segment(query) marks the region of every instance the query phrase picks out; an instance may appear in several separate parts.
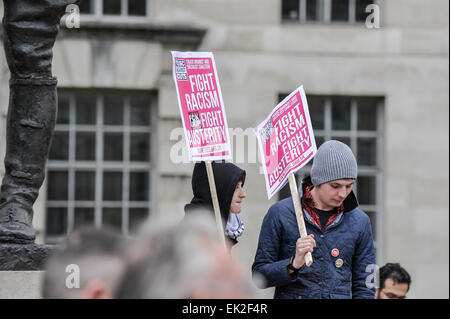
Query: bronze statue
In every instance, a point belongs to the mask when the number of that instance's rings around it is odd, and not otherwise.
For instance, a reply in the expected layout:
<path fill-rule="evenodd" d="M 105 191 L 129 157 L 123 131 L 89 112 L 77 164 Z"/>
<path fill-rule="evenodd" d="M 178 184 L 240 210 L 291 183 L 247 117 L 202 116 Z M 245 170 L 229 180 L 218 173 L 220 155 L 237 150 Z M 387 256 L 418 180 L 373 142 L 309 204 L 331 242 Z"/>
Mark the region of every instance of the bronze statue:
<path fill-rule="evenodd" d="M 7 134 L 5 164 L 5 172 L 0 191 L 0 243 L 30 244 L 34 242 L 35 234 L 32 224 L 33 211 L 32 207 L 37 197 L 45 176 L 45 168 L 55 124 L 57 105 L 56 88 L 57 80 L 51 74 L 52 58 L 52 50 L 59 28 L 60 19 L 64 15 L 66 6 L 77 2 L 77 0 L 4 0 L 3 34 L 6 57 L 11 74 L 9 103 L 7 123 Z"/>

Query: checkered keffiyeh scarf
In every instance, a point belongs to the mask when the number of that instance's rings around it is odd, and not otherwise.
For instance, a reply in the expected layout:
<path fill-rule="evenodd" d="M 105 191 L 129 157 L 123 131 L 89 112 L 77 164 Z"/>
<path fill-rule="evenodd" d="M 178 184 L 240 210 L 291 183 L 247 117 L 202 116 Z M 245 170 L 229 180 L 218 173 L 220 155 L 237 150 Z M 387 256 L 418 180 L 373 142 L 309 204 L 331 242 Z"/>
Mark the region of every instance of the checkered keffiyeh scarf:
<path fill-rule="evenodd" d="M 226 227 L 226 232 L 227 236 L 235 240 L 243 234 L 244 230 L 244 224 L 237 214 L 233 213 L 230 212 Z"/>
<path fill-rule="evenodd" d="M 321 226 L 319 215 L 316 210 L 313 198 L 311 194 L 311 190 L 312 190 L 314 186 L 307 186 L 304 194 L 302 198 L 302 205 L 303 207 L 308 213 L 312 218 L 313 223 L 317 225 L 321 230 L 323 230 L 327 227 L 334 222 L 341 212 L 343 212 L 344 208 L 344 204 L 340 205 L 335 213 L 331 215 L 328 221 L 324 227 Z"/>

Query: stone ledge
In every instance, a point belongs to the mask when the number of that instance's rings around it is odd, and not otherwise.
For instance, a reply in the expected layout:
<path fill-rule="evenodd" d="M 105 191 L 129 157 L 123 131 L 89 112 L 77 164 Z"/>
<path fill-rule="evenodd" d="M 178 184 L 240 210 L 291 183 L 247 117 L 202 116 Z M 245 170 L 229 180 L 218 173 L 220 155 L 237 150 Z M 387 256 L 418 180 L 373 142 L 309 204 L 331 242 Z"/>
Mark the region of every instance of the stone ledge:
<path fill-rule="evenodd" d="M 44 271 L 0 271 L 0 299 L 40 299 L 42 294 L 41 292 L 42 282 Z"/>
<path fill-rule="evenodd" d="M 142 24 L 107 23 L 97 22 L 83 22 L 82 28 L 74 29 L 61 28 L 58 36 L 66 38 L 92 38 L 116 40 L 121 39 L 136 39 L 160 43 L 168 45 L 179 45 L 181 44 L 191 46 L 195 48 L 200 45 L 207 31 L 206 28 L 195 27 L 184 25 L 158 25 L 146 23 Z"/>
<path fill-rule="evenodd" d="M 46 259 L 49 255 L 57 246 L 32 244 L 23 245 L 17 244 L 0 244 L 0 271 L 22 271 L 43 270 L 44 264 Z"/>

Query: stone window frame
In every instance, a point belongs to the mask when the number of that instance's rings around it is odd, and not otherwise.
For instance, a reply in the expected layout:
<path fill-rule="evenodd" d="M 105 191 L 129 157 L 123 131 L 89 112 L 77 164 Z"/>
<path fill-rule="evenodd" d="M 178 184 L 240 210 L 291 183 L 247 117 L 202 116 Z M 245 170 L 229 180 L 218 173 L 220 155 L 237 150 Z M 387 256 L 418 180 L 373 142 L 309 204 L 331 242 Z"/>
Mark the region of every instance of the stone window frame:
<path fill-rule="evenodd" d="M 81 13 L 82 22 L 93 22 L 97 21 L 101 19 L 102 22 L 116 22 L 127 23 L 135 21 L 137 22 L 145 20 L 146 22 L 151 17 L 152 7 L 153 0 L 146 0 L 146 14 L 142 16 L 133 16 L 128 14 L 128 0 L 121 0 L 121 15 L 105 14 L 103 12 L 103 0 L 92 0 L 92 13 Z"/>
<path fill-rule="evenodd" d="M 317 0 L 317 6 L 320 8 L 316 9 L 316 17 L 314 20 L 307 20 L 306 12 L 307 4 L 307 0 L 298 0 L 298 5 L 299 9 L 297 13 L 298 20 L 290 19 L 286 19 L 281 15 L 281 19 L 283 23 L 289 23 L 312 24 L 349 24 L 353 25 L 364 24 L 365 21 L 356 21 L 356 2 L 359 0 L 348 0 L 349 4 L 348 21 L 337 21 L 331 19 L 332 11 L 332 0 Z M 373 4 L 379 5 L 379 0 L 373 0 Z M 318 10 L 320 14 L 317 14 Z M 287 0 L 282 0 L 282 2 L 285 1 Z"/>
<path fill-rule="evenodd" d="M 49 158 L 46 170 L 46 182 L 49 182 L 48 176 L 49 172 L 68 172 L 67 200 L 48 200 L 48 184 L 46 196 L 46 211 L 50 208 L 59 208 L 66 209 L 67 217 L 66 233 L 61 235 L 48 235 L 45 229 L 45 242 L 49 244 L 57 243 L 74 230 L 75 216 L 75 208 L 94 208 L 94 227 L 101 228 L 103 224 L 102 217 L 104 208 L 114 208 L 121 209 L 121 234 L 130 235 L 130 208 L 147 209 L 147 219 L 155 209 L 155 189 L 154 185 L 155 175 L 155 155 L 156 131 L 155 96 L 151 92 L 112 90 L 96 90 L 58 89 L 58 97 L 69 97 L 69 124 L 56 124 L 55 132 L 67 132 L 69 136 L 68 147 L 68 160 L 56 160 Z M 124 117 L 122 125 L 104 125 L 103 97 L 110 93 L 123 95 L 124 101 Z M 81 124 L 76 124 L 76 95 L 88 92 L 96 95 L 96 123 L 91 125 Z M 150 102 L 149 109 L 149 126 L 135 126 L 130 124 L 130 99 L 135 93 L 148 96 Z M 75 176 L 77 172 L 95 172 L 95 200 L 75 200 Z M 88 132 L 95 133 L 96 146 L 95 151 L 95 160 L 84 161 L 75 159 L 76 137 L 76 132 Z M 103 180 L 104 172 L 122 172 L 122 201 L 103 201 Z M 103 161 L 104 147 L 104 132 L 111 133 L 123 133 L 123 156 L 122 161 Z M 148 161 L 130 161 L 130 133 L 148 133 L 150 137 L 148 151 Z M 130 179 L 133 172 L 148 172 L 148 188 L 147 201 L 130 201 L 129 196 Z M 45 225 L 47 225 L 47 215 Z"/>

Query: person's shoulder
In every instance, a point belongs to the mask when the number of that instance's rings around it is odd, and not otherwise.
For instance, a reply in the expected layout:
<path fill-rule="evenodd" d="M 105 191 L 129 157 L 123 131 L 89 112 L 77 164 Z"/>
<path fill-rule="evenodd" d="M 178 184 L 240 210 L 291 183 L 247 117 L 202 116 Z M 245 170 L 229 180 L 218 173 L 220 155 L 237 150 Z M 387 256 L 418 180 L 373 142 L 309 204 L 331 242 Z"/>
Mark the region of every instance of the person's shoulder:
<path fill-rule="evenodd" d="M 288 197 L 275 203 L 271 205 L 266 215 L 266 218 L 273 218 L 282 219 L 292 214 L 293 213 L 295 213 L 292 201 L 292 197 Z"/>
<path fill-rule="evenodd" d="M 351 219 L 353 223 L 361 225 L 366 225 L 364 224 L 370 223 L 370 219 L 367 213 L 362 210 L 358 207 L 357 207 L 352 210 L 346 213 L 345 214 Z"/>
<path fill-rule="evenodd" d="M 271 206 L 269 210 L 284 211 L 288 211 L 293 210 L 293 206 L 292 197 L 288 197 L 278 201 L 272 205 Z"/>

